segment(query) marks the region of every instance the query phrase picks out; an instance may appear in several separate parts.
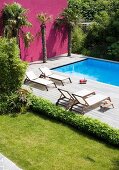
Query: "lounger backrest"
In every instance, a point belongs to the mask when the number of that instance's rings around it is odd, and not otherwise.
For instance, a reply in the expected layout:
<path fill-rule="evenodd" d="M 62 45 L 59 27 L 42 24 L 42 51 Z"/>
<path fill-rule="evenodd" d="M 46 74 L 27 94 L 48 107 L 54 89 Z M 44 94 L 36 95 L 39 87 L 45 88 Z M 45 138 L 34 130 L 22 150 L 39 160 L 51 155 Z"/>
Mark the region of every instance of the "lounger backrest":
<path fill-rule="evenodd" d="M 41 72 L 45 74 L 45 76 L 48 76 L 52 74 L 51 70 L 50 69 L 46 67 L 42 67 L 41 69 L 40 67 Z"/>
<path fill-rule="evenodd" d="M 63 96 L 68 99 L 73 98 L 73 96 L 67 91 L 60 89 L 58 89 Z"/>
<path fill-rule="evenodd" d="M 73 96 L 80 104 L 84 105 L 88 105 L 86 101 L 84 101 L 86 100 L 81 97 L 77 95 L 73 94 Z"/>
<path fill-rule="evenodd" d="M 32 81 L 33 80 L 37 79 L 38 78 L 33 71 L 28 71 L 27 70 L 26 75 L 28 78 L 28 79 Z"/>

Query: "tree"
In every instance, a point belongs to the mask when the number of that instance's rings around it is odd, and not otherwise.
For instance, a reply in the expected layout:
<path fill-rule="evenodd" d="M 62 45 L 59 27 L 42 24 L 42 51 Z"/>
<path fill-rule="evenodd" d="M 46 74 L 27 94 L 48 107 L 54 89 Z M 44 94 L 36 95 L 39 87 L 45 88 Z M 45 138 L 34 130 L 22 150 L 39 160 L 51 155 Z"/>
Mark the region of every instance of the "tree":
<path fill-rule="evenodd" d="M 75 1 L 69 1 L 68 7 L 64 9 L 64 10 L 59 16 L 56 20 L 56 27 L 66 26 L 68 33 L 68 56 L 71 56 L 72 46 L 72 32 L 76 25 L 78 25 L 80 22 L 80 17 L 81 19 L 79 12 L 79 1 L 77 0 Z"/>
<path fill-rule="evenodd" d="M 46 39 L 46 23 L 50 21 L 52 17 L 50 16 L 46 13 L 39 13 L 37 16 L 38 20 L 40 24 L 41 29 L 42 41 L 42 49 L 43 59 L 43 63 L 46 63 L 47 61 L 47 54 Z"/>
<path fill-rule="evenodd" d="M 16 37 L 17 39 L 18 45 L 19 43 L 19 33 L 22 27 L 27 26 L 32 26 L 32 25 L 29 21 L 28 23 L 27 15 L 26 17 L 27 10 L 24 8 L 18 3 L 15 2 L 11 4 L 5 4 L 5 6 L 2 11 L 3 22 L 4 30 L 4 37 L 11 38 Z"/>
<path fill-rule="evenodd" d="M 18 44 L 16 42 L 16 38 L 10 38 L 12 39 L 4 38 L 0 38 L 0 99 L 6 96 L 7 95 L 9 96 L 20 88 L 23 83 L 23 81 L 25 74 L 27 66 L 27 63 L 22 61 L 21 60 L 19 57 L 19 51 Z"/>

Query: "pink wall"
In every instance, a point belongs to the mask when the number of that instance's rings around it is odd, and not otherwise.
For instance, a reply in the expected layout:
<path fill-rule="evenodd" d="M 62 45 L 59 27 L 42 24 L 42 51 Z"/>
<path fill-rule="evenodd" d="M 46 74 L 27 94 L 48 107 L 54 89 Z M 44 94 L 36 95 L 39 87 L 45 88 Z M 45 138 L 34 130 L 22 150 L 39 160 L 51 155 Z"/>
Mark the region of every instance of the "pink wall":
<path fill-rule="evenodd" d="M 42 52 L 41 37 L 39 37 L 35 36 L 39 31 L 40 29 L 40 25 L 36 17 L 37 14 L 41 12 L 45 12 L 53 16 L 53 20 L 49 23 L 46 26 L 46 30 L 47 48 L 48 58 L 62 54 L 67 52 L 67 35 L 65 31 L 61 32 L 56 31 L 54 28 L 54 21 L 55 19 L 63 9 L 64 8 L 67 6 L 67 0 L 16 0 L 15 2 L 17 2 L 21 4 L 24 8 L 29 9 L 28 14 L 29 21 L 31 22 L 33 26 L 30 28 L 25 29 L 28 31 L 30 31 L 35 37 L 35 38 L 31 45 L 29 49 L 24 48 L 24 46 L 22 42 L 21 45 L 21 58 L 24 60 L 31 62 L 31 61 L 35 61 L 42 60 Z M 0 9 L 2 9 L 4 5 L 4 3 L 10 3 L 15 1 L 11 0 L 0 0 Z"/>

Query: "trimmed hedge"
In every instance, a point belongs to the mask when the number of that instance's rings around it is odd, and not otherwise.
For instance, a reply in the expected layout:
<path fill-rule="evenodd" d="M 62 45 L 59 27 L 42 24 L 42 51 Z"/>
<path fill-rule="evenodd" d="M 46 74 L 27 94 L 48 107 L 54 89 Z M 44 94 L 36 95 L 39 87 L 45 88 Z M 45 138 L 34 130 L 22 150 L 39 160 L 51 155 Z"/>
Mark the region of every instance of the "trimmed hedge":
<path fill-rule="evenodd" d="M 104 123 L 103 123 L 98 120 L 94 119 L 84 116 L 78 114 L 74 114 L 74 112 L 66 111 L 64 108 L 57 106 L 46 100 L 35 96 L 32 96 L 30 97 L 31 103 L 30 109 L 34 112 L 39 113 L 37 114 L 42 114 L 49 117 L 65 123 L 72 126 L 73 127 L 80 130 L 81 131 L 87 133 L 85 134 L 90 134 L 93 136 L 103 140 L 107 143 L 114 145 L 119 146 L 119 130 L 113 128 Z"/>

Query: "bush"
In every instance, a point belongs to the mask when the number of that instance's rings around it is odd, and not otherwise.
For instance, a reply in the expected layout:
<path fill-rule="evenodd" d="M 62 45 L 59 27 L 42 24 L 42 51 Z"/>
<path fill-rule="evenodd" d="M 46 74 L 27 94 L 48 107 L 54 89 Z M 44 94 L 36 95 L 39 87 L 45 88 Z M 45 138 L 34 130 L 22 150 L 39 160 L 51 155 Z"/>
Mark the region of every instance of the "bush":
<path fill-rule="evenodd" d="M 83 43 L 83 45 L 81 40 L 80 42 L 80 32 L 74 31 L 73 46 L 73 52 L 85 54 L 83 55 L 89 55 L 93 57 L 104 58 L 119 61 L 119 50 L 118 46 L 119 34 L 119 0 L 110 0 L 112 1 L 106 0 L 78 0 L 78 4 L 77 9 L 78 7 L 78 12 L 81 15 L 77 14 L 83 19 L 80 21 L 89 22 L 93 22 L 87 28 L 85 34 L 85 38 Z M 69 0 L 69 2 L 73 7 L 74 3 L 74 0 Z"/>
<path fill-rule="evenodd" d="M 109 59 L 111 59 L 119 61 L 119 57 L 116 56 L 119 56 L 119 41 L 116 42 L 111 44 L 112 45 L 108 47 L 108 53 Z"/>
<path fill-rule="evenodd" d="M 46 100 L 39 98 L 35 96 L 32 96 L 30 97 L 31 103 L 30 109 L 34 112 L 45 115 L 49 117 L 65 123 L 72 126 L 77 129 L 88 134 L 94 135 L 93 136 L 103 140 L 113 145 L 119 146 L 119 130 L 114 129 L 109 126 L 106 124 L 99 121 L 98 120 L 89 118 L 81 115 L 75 114 L 73 112 L 67 111 L 64 109 L 58 106 L 56 106 L 50 102 Z"/>
<path fill-rule="evenodd" d="M 30 102 L 29 98 L 30 92 L 28 90 L 24 89 L 19 89 L 19 90 L 15 92 L 9 96 L 4 96 L 1 101 L 0 104 L 0 114 L 6 114 L 11 113 L 15 114 L 20 113 L 25 113 L 28 108 L 30 104 Z"/>
<path fill-rule="evenodd" d="M 26 71 L 27 65 L 25 62 L 21 61 L 19 53 L 19 49 L 15 38 L 13 39 L 0 38 L 0 99 L 7 95 L 8 96 L 15 92 L 16 91 L 20 88 L 23 82 L 24 76 Z"/>
<path fill-rule="evenodd" d="M 85 40 L 86 35 L 85 35 L 83 31 L 80 27 L 76 27 L 74 30 L 73 34 L 72 43 L 72 52 L 75 53 L 81 53 L 81 51 L 83 48 Z"/>

